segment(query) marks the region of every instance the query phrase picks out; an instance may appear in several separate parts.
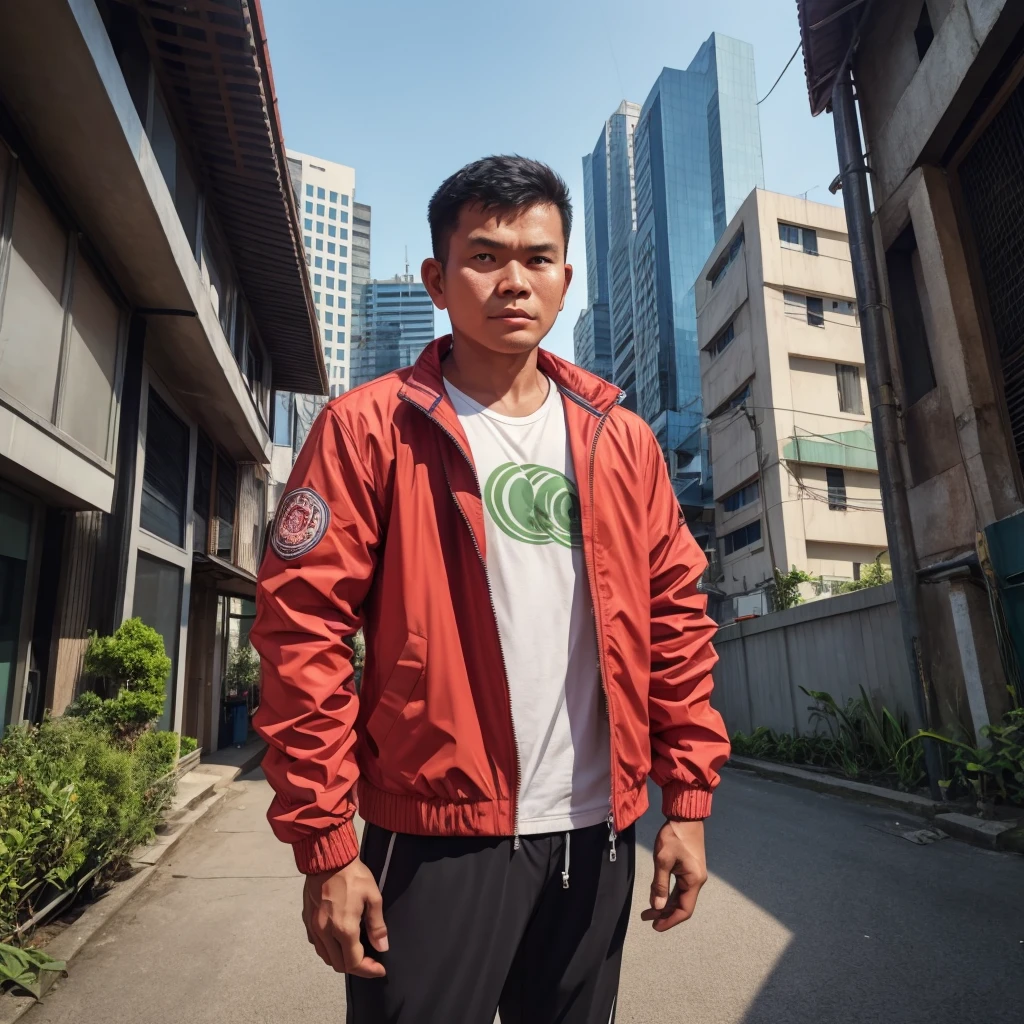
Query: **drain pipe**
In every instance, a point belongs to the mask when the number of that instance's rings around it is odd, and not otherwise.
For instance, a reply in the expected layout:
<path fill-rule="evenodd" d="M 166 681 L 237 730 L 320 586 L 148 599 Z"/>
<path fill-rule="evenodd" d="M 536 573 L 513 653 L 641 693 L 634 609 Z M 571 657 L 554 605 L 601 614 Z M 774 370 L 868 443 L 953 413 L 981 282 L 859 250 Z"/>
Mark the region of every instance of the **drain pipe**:
<path fill-rule="evenodd" d="M 833 116 L 853 273 L 861 323 L 866 372 L 885 524 L 888 537 L 893 580 L 917 713 L 925 729 L 935 728 L 933 692 L 922 655 L 922 635 L 913 536 L 898 447 L 897 410 L 886 338 L 867 182 L 867 169 L 863 155 L 851 73 L 848 63 L 836 78 L 832 93 Z M 942 774 L 941 761 L 935 740 L 923 740 L 927 774 L 933 800 L 943 799 L 939 781 Z"/>

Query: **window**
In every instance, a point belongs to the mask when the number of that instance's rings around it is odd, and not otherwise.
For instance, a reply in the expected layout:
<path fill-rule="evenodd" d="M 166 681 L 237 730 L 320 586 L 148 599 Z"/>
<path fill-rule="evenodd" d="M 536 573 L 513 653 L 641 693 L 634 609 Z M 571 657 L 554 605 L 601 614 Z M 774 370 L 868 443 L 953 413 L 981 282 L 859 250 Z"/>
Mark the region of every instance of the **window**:
<path fill-rule="evenodd" d="M 321 274 L 314 273 L 313 278 L 313 282 L 314 286 L 322 286 L 322 278 Z"/>
<path fill-rule="evenodd" d="M 335 278 L 331 276 L 327 276 L 326 281 L 326 287 L 330 289 L 334 289 L 335 285 Z"/>
<path fill-rule="evenodd" d="M 708 275 L 712 288 L 716 287 L 724 277 L 728 269 L 739 254 L 744 240 L 744 235 L 742 229 L 734 237 L 727 248 L 720 256 Z"/>
<path fill-rule="evenodd" d="M 307 197 L 312 197 L 314 193 L 312 185 L 307 184 L 305 188 L 305 193 Z"/>
<path fill-rule="evenodd" d="M 337 358 L 340 362 L 345 360 L 345 351 L 342 347 L 337 350 Z M 340 340 L 343 341 L 344 339 L 344 333 L 339 331 Z"/>
<path fill-rule="evenodd" d="M 735 334 L 733 322 L 730 322 L 724 330 L 720 332 L 716 338 L 710 344 L 707 349 L 712 358 L 717 358 L 729 345 L 734 340 Z"/>
<path fill-rule="evenodd" d="M 313 244 L 311 236 L 304 236 L 304 244 L 307 249 L 312 248 L 312 244 Z M 318 248 L 322 248 L 319 245 Z"/>
<path fill-rule="evenodd" d="M 338 375 L 341 379 L 345 379 L 346 375 L 346 370 L 344 366 L 338 366 L 337 368 L 339 372 Z"/>
<path fill-rule="evenodd" d="M 343 210 L 340 214 L 340 219 L 342 223 L 349 223 L 349 213 Z"/>
<path fill-rule="evenodd" d="M 807 323 L 813 326 L 824 326 L 824 305 L 821 297 L 807 296 L 798 293 L 784 292 L 785 314 L 791 316 L 805 318 Z"/>
<path fill-rule="evenodd" d="M 760 496 L 759 481 L 755 480 L 727 497 L 723 500 L 722 504 L 724 512 L 734 512 L 757 500 Z"/>
<path fill-rule="evenodd" d="M 339 263 L 339 273 L 343 274 L 347 274 L 348 270 L 347 263 Z"/>
<path fill-rule="evenodd" d="M 914 35 L 919 61 L 923 59 L 934 38 L 934 33 L 926 1 L 922 6 L 918 22 L 914 31 Z"/>
<path fill-rule="evenodd" d="M 831 311 L 839 315 L 846 316 L 857 316 L 857 308 L 855 302 L 844 300 L 830 299 Z"/>
<path fill-rule="evenodd" d="M 347 302 L 346 298 L 342 296 L 338 296 L 337 303 L 338 307 L 343 309 L 346 308 Z"/>
<path fill-rule="evenodd" d="M 345 315 L 339 313 L 337 317 L 337 321 L 339 326 L 344 326 L 346 321 Z"/>
<path fill-rule="evenodd" d="M 344 343 L 345 339 L 345 332 L 341 331 L 337 331 L 337 341 L 340 343 Z"/>
<path fill-rule="evenodd" d="M 316 213 L 317 217 L 324 217 L 325 213 L 325 206 L 321 203 L 316 204 Z"/>
<path fill-rule="evenodd" d="M 322 239 L 318 238 L 316 241 L 315 247 L 317 251 L 323 251 L 324 243 Z"/>
<path fill-rule="evenodd" d="M 336 264 L 334 260 L 327 260 L 327 270 L 330 272 L 334 272 L 336 269 Z"/>
<path fill-rule="evenodd" d="M 325 332 L 325 341 L 333 341 L 333 331 L 328 328 Z M 327 358 L 330 358 L 330 350 L 327 350 L 328 353 Z"/>
<path fill-rule="evenodd" d="M 319 304 L 321 301 L 321 291 L 314 291 L 313 295 L 314 303 Z"/>
<path fill-rule="evenodd" d="M 232 558 L 236 502 L 237 498 L 237 465 L 218 451 L 216 461 L 217 479 L 216 483 L 215 510 L 216 537 L 215 552 L 217 556 L 228 560 Z"/>
<path fill-rule="evenodd" d="M 337 285 L 337 290 L 341 291 L 345 291 L 347 288 L 347 282 L 343 279 L 339 279 Z"/>
<path fill-rule="evenodd" d="M 314 265 L 317 269 L 321 269 L 323 265 L 323 257 L 315 257 Z"/>
<path fill-rule="evenodd" d="M 761 523 L 758 519 L 724 536 L 723 541 L 724 553 L 727 557 L 735 552 L 753 545 L 761 540 Z"/>
<path fill-rule="evenodd" d="M 211 512 L 211 507 L 214 449 L 211 441 L 201 430 L 198 435 L 193 504 L 194 520 L 193 547 L 196 552 L 206 553 L 208 545 L 209 519 Z"/>
<path fill-rule="evenodd" d="M 334 320 L 334 314 L 329 311 L 325 313 L 325 317 L 324 322 L 327 324 L 333 324 Z"/>
<path fill-rule="evenodd" d="M 335 225 L 331 224 L 328 227 L 328 233 L 329 237 L 336 237 L 337 233 L 337 229 Z"/>
<path fill-rule="evenodd" d="M 330 207 L 328 211 L 328 219 L 334 221 L 332 220 L 337 220 L 337 209 L 334 207 Z"/>
<path fill-rule="evenodd" d="M 815 230 L 785 223 L 780 221 L 778 225 L 780 242 L 784 248 L 798 249 L 808 254 L 818 255 L 817 237 Z"/>
<path fill-rule="evenodd" d="M 339 228 L 339 234 L 340 238 L 347 240 L 349 236 L 348 229 L 344 228 Z"/>
<path fill-rule="evenodd" d="M 334 254 L 336 250 L 336 243 L 330 242 L 329 241 L 327 250 L 329 254 Z"/>
<path fill-rule="evenodd" d="M 746 402 L 751 396 L 751 388 L 749 383 L 729 400 L 728 405 L 729 409 L 737 408 Z"/>
<path fill-rule="evenodd" d="M 317 187 L 317 199 L 323 200 L 325 197 L 325 189 L 322 187 Z"/>
<path fill-rule="evenodd" d="M 132 614 L 161 634 L 167 656 L 172 660 L 166 681 L 166 693 L 163 713 L 157 724 L 158 729 L 165 730 L 171 728 L 171 714 L 174 705 L 181 617 L 183 569 L 140 553 L 137 558 L 137 562 Z"/>
<path fill-rule="evenodd" d="M 915 234 L 912 225 L 905 229 L 886 254 L 886 260 L 890 286 L 890 296 L 896 345 L 902 370 L 906 405 L 912 405 L 936 387 L 922 298 L 927 296 Z"/>
<path fill-rule="evenodd" d="M 840 510 L 845 511 L 847 507 L 847 496 L 844 471 L 840 468 L 834 468 L 828 467 L 826 471 L 829 507 L 832 510 Z"/>
<path fill-rule="evenodd" d="M 335 191 L 329 191 L 329 202 L 333 204 L 337 203 L 338 199 L 338 193 Z"/>
<path fill-rule="evenodd" d="M 836 364 L 836 372 L 840 412 L 862 415 L 864 411 L 859 368 L 855 366 L 840 364 Z"/>
<path fill-rule="evenodd" d="M 304 218 L 303 225 L 305 231 L 312 231 L 312 218 Z"/>
<path fill-rule="evenodd" d="M 184 532 L 189 456 L 189 428 L 170 409 L 154 390 L 149 389 L 145 445 L 145 456 L 140 521 L 142 528 L 180 547 L 184 547 Z"/>
<path fill-rule="evenodd" d="M 348 253 L 348 248 L 344 245 L 338 245 L 339 252 L 340 257 L 347 257 Z"/>
<path fill-rule="evenodd" d="M 304 208 L 305 213 L 312 214 L 313 212 L 313 208 L 314 204 L 310 201 L 306 201 Z"/>
<path fill-rule="evenodd" d="M 349 206 L 349 196 L 346 194 L 342 194 L 341 198 L 341 202 L 343 206 Z"/>
<path fill-rule="evenodd" d="M 274 445 L 291 447 L 293 443 L 292 402 L 292 395 L 288 392 L 275 392 L 274 419 Z"/>
<path fill-rule="evenodd" d="M 324 223 L 321 221 L 316 221 L 316 234 L 324 234 Z"/>
<path fill-rule="evenodd" d="M 331 360 L 333 357 L 331 348 L 324 348 L 324 355 L 326 360 Z"/>
<path fill-rule="evenodd" d="M 334 296 L 332 293 L 328 292 L 325 297 L 326 305 L 333 308 L 334 302 Z"/>

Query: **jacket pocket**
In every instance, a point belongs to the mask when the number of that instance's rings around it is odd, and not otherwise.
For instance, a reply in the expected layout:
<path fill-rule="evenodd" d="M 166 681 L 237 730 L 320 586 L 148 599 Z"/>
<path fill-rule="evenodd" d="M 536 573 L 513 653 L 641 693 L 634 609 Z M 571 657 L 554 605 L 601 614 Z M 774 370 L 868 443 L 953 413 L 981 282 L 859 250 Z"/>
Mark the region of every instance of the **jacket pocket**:
<path fill-rule="evenodd" d="M 367 720 L 365 729 L 376 757 L 408 702 L 425 671 L 427 644 L 426 638 L 414 633 L 409 633 L 405 644 L 394 667 L 391 672 L 375 707 Z"/>

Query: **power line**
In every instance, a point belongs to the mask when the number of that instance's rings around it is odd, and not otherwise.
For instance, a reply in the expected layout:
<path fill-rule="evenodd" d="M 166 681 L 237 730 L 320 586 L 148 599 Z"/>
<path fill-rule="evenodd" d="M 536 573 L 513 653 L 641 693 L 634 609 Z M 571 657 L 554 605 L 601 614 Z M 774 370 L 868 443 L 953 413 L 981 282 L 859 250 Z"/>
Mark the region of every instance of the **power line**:
<path fill-rule="evenodd" d="M 801 48 L 801 43 L 799 43 L 787 63 L 771 88 L 768 92 L 762 99 L 757 101 L 757 105 L 759 105 L 768 99 L 785 74 Z"/>

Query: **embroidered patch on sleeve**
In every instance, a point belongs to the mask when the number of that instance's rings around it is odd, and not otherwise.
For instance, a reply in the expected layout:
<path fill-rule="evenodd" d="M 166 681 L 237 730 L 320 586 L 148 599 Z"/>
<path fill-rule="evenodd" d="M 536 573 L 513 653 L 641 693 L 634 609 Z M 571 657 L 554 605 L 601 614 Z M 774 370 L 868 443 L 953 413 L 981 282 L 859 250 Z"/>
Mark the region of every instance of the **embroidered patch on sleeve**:
<path fill-rule="evenodd" d="M 323 498 L 312 489 L 303 487 L 292 491 L 283 497 L 276 518 L 271 541 L 274 552 L 282 559 L 289 560 L 297 558 L 313 549 L 325 535 L 330 521 L 330 510 Z"/>

